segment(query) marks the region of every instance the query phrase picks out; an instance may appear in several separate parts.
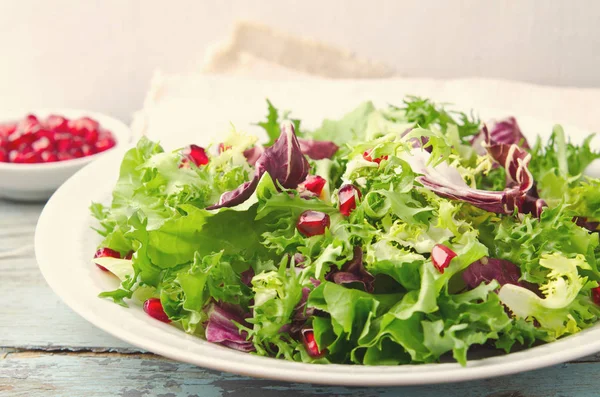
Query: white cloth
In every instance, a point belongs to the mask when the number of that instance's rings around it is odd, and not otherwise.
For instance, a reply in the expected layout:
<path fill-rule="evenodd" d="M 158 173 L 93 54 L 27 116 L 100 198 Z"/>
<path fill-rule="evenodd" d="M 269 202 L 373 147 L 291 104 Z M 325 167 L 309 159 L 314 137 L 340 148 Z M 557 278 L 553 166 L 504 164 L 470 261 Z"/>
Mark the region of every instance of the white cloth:
<path fill-rule="evenodd" d="M 230 127 L 230 122 L 239 128 L 261 133 L 251 124 L 261 120 L 266 113 L 265 99 L 269 98 L 278 108 L 292 110 L 292 116 L 302 119 L 313 128 L 325 117 L 337 118 L 364 100 L 373 100 L 380 105 L 400 103 L 405 95 L 419 95 L 454 104 L 462 110 L 476 110 L 483 119 L 513 115 L 518 119 L 531 118 L 542 120 L 550 126 L 555 123 L 579 127 L 566 130 L 573 135 L 600 131 L 600 89 L 590 89 L 542 86 L 518 82 L 476 78 L 444 80 L 389 77 L 391 69 L 378 63 L 369 61 L 330 46 L 289 36 L 260 25 L 241 22 L 224 42 L 215 44 L 206 57 L 201 73 L 190 75 L 165 74 L 158 72 L 154 77 L 142 111 L 137 113 L 133 123 L 134 133 L 162 141 L 168 148 L 176 148 L 192 142 L 203 144 L 219 139 Z M 356 76 L 362 79 L 331 79 L 332 76 Z M 528 133 L 548 135 L 545 126 L 543 130 Z M 289 54 L 295 54 L 297 59 L 293 62 L 289 61 Z"/>

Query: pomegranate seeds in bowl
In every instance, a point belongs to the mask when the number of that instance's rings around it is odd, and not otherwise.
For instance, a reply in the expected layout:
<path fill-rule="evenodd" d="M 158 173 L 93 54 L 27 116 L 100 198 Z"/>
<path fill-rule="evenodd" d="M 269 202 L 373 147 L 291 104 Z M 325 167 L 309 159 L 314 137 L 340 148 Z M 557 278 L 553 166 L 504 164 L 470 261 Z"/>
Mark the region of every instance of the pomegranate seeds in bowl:
<path fill-rule="evenodd" d="M 63 108 L 41 109 L 32 110 L 26 113 L 20 110 L 2 110 L 0 117 L 0 197 L 16 200 L 39 201 L 48 199 L 58 187 L 85 165 L 101 156 L 117 151 L 123 146 L 127 145 L 131 137 L 131 132 L 128 126 L 117 119 L 103 114 L 86 110 Z"/>
<path fill-rule="evenodd" d="M 47 163 L 61 161 L 90 156 L 110 149 L 116 145 L 116 140 L 112 133 L 101 126 L 99 122 L 89 117 L 82 117 L 70 119 L 60 115 L 52 114 L 43 119 L 31 114 L 17 122 L 0 124 L 0 162 L 15 163 Z"/>

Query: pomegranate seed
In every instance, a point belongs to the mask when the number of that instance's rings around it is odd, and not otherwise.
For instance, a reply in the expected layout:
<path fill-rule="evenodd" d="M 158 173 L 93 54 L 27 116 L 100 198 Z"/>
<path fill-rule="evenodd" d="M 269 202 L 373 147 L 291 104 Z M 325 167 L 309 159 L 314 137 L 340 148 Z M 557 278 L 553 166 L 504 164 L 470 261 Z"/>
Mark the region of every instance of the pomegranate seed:
<path fill-rule="evenodd" d="M 122 258 L 119 252 L 106 247 L 104 247 L 97 250 L 94 256 L 94 258 L 105 257 Z"/>
<path fill-rule="evenodd" d="M 60 153 L 68 153 L 70 148 L 71 148 L 72 144 L 71 140 L 69 138 L 65 139 L 61 138 L 62 139 L 57 139 L 56 144 L 56 150 Z"/>
<path fill-rule="evenodd" d="M 161 303 L 160 299 L 156 298 L 150 298 L 144 302 L 143 308 L 146 313 L 152 317 L 158 320 L 166 323 L 170 323 L 171 321 L 165 313 Z"/>
<path fill-rule="evenodd" d="M 33 133 L 37 132 L 40 128 L 41 126 L 39 121 L 35 115 L 29 114 L 24 119 L 19 122 L 17 126 L 17 130 L 19 130 L 25 133 Z"/>
<path fill-rule="evenodd" d="M 115 142 L 111 135 L 107 135 L 106 136 L 102 136 L 98 138 L 98 140 L 95 145 L 95 146 L 97 153 L 99 153 L 107 150 L 115 146 Z"/>
<path fill-rule="evenodd" d="M 28 132 L 24 132 L 19 130 L 8 137 L 7 146 L 9 150 L 21 150 L 24 148 L 29 146 L 36 138 L 35 133 Z"/>
<path fill-rule="evenodd" d="M 15 150 L 14 150 L 9 153 L 9 156 L 10 162 L 17 163 L 34 163 L 38 162 L 38 158 L 37 154 L 33 151 L 29 151 L 19 152 Z"/>
<path fill-rule="evenodd" d="M 61 152 L 57 153 L 58 160 L 61 161 L 70 160 L 75 158 L 72 154 L 64 152 Z"/>
<path fill-rule="evenodd" d="M 108 130 L 101 129 L 98 122 L 88 117 L 83 117 L 72 121 L 60 115 L 50 115 L 42 123 L 33 115 L 28 115 L 16 124 L 0 124 L 0 139 L 1 161 L 20 163 L 35 163 L 40 162 L 44 163 L 67 160 L 81 157 L 90 156 L 96 153 L 110 149 L 116 144 L 114 137 Z"/>
<path fill-rule="evenodd" d="M 99 134 L 97 130 L 90 130 L 92 131 L 87 131 L 84 135 L 84 139 L 87 143 L 92 144 L 93 144 L 98 140 L 99 136 Z"/>
<path fill-rule="evenodd" d="M 134 251 L 129 251 L 124 258 L 124 259 L 131 260 L 134 253 Z"/>
<path fill-rule="evenodd" d="M 376 164 L 380 164 L 382 160 L 387 160 L 388 158 L 388 156 L 387 155 L 377 158 L 373 159 L 371 155 L 371 153 L 373 149 L 372 149 L 365 151 L 363 154 L 363 158 L 368 161 L 378 163 Z"/>
<path fill-rule="evenodd" d="M 597 287 L 592 289 L 592 299 L 596 305 L 600 305 L 600 287 Z"/>
<path fill-rule="evenodd" d="M 325 179 L 319 176 L 315 176 L 309 175 L 305 181 L 303 183 L 305 189 L 314 193 L 318 196 L 320 195 L 326 183 Z"/>
<path fill-rule="evenodd" d="M 307 237 L 324 234 L 326 228 L 330 227 L 330 217 L 326 213 L 315 211 L 309 210 L 303 212 L 300 216 L 296 226 L 300 233 Z"/>
<path fill-rule="evenodd" d="M 186 157 L 191 161 L 197 166 L 205 165 L 209 163 L 209 159 L 204 148 L 193 144 L 184 149 L 183 154 Z"/>
<path fill-rule="evenodd" d="M 309 355 L 314 358 L 322 357 L 323 353 L 320 351 L 315 339 L 313 330 L 303 330 L 302 332 L 303 342 L 306 349 Z"/>
<path fill-rule="evenodd" d="M 81 148 L 77 147 L 73 148 L 71 148 L 70 153 L 72 155 L 76 158 L 79 158 L 84 157 L 84 154 Z"/>
<path fill-rule="evenodd" d="M 68 126 L 69 120 L 62 116 L 58 115 L 49 115 L 46 119 L 44 123 L 45 127 L 49 129 L 52 132 L 64 132 L 68 131 Z"/>
<path fill-rule="evenodd" d="M 54 153 L 50 151 L 44 151 L 40 153 L 40 157 L 41 161 L 46 163 L 59 161 L 58 160 L 58 156 Z"/>
<path fill-rule="evenodd" d="M 12 123 L 14 124 L 0 124 L 0 138 L 4 137 L 8 137 L 12 134 L 17 130 L 17 124 Z"/>
<path fill-rule="evenodd" d="M 41 152 L 49 149 L 52 145 L 49 139 L 45 137 L 42 137 L 35 141 L 31 144 L 32 148 L 36 153 L 40 153 Z"/>
<path fill-rule="evenodd" d="M 48 129 L 40 129 L 35 135 L 36 139 L 40 139 L 45 138 L 49 140 L 50 142 L 54 143 L 55 139 L 58 134 Z"/>
<path fill-rule="evenodd" d="M 436 244 L 432 249 L 431 253 L 431 257 L 433 264 L 440 273 L 444 274 L 444 269 L 448 267 L 452 259 L 458 255 L 449 248 L 444 245 Z"/>
<path fill-rule="evenodd" d="M 354 186 L 350 184 L 346 184 L 341 187 L 338 193 L 339 200 L 340 212 L 345 216 L 349 216 L 352 211 L 356 208 L 357 204 L 357 199 L 361 199 L 361 192 Z"/>
<path fill-rule="evenodd" d="M 5 150 L 1 148 L 0 149 L 0 162 L 8 162 L 8 156 Z"/>
<path fill-rule="evenodd" d="M 96 153 L 94 147 L 89 145 L 83 145 L 81 148 L 81 150 L 83 154 L 84 157 L 90 156 Z"/>
<path fill-rule="evenodd" d="M 73 120 L 69 120 L 67 124 L 68 128 L 68 132 L 78 136 L 83 136 L 87 133 L 93 131 L 98 131 L 99 127 L 99 123 L 96 121 L 88 117 L 83 117 L 78 119 Z"/>
<path fill-rule="evenodd" d="M 223 144 L 225 143 L 219 143 L 218 148 L 218 152 L 219 154 L 224 152 L 224 151 L 228 150 L 232 148 L 232 146 L 228 145 Z"/>
<path fill-rule="evenodd" d="M 94 258 L 110 257 L 115 258 L 121 258 L 120 253 L 116 251 L 106 247 L 97 250 L 94 256 Z M 106 272 L 110 271 L 104 267 L 98 264 L 96 264 L 97 267 Z"/>

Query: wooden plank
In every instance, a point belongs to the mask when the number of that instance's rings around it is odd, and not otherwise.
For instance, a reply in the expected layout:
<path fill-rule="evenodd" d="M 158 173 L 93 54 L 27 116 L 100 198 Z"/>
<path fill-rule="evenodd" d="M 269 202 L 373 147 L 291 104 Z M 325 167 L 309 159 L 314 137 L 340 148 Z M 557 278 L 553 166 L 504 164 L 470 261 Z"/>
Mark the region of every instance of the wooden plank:
<path fill-rule="evenodd" d="M 36 223 L 42 208 L 41 204 L 24 204 L 0 200 L 0 279 L 2 283 L 0 290 L 0 300 L 2 304 L 0 324 L 0 347 L 37 348 L 53 350 L 61 349 L 80 350 L 139 351 L 139 350 L 101 331 L 73 312 L 55 295 L 46 283 L 38 268 L 33 251 L 33 240 Z M 11 252 L 20 250 L 18 256 L 2 257 L 2 253 Z"/>
<path fill-rule="evenodd" d="M 146 396 L 201 396 L 210 397 L 223 395 L 252 397 L 299 396 L 323 395 L 328 396 L 345 396 L 350 395 L 358 397 L 379 396 L 438 396 L 442 394 L 446 397 L 480 396 L 495 397 L 534 397 L 597 396 L 600 385 L 600 363 L 584 364 L 567 364 L 507 377 L 445 385 L 396 388 L 363 388 L 331 387 L 316 385 L 278 382 L 244 377 L 206 370 L 195 366 L 175 362 L 149 354 L 136 354 L 128 355 L 108 353 L 90 355 L 79 353 L 49 354 L 37 352 L 9 353 L 0 361 L 0 395 L 4 392 L 13 396 L 44 397 L 49 396 Z"/>

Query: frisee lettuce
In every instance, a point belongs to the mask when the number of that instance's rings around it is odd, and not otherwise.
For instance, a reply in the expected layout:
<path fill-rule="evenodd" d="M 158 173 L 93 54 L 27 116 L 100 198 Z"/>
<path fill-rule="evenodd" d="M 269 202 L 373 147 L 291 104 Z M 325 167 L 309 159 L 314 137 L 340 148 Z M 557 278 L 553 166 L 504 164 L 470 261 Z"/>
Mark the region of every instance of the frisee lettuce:
<path fill-rule="evenodd" d="M 125 154 L 110 204 L 95 203 L 90 207 L 103 241 L 99 244 L 125 254 L 134 251 L 132 259 L 98 258 L 94 261 L 120 277 L 120 288 L 100 294 L 124 306 L 131 300 L 159 298 L 168 317 L 185 331 L 245 352 L 303 362 L 384 365 L 436 362 L 449 356 L 464 366 L 469 351 L 485 344 L 507 352 L 539 341 L 548 342 L 595 324 L 600 313 L 591 296 L 599 281 L 600 240 L 590 225 L 600 220 L 600 180 L 583 175 L 586 167 L 600 157 L 587 138 L 580 146 L 567 141 L 561 128 L 556 126 L 548 143 L 539 140 L 530 148 L 513 117 L 490 133 L 475 116 L 453 111 L 426 99 L 409 96 L 402 105 L 379 109 L 367 101 L 338 120 L 326 120 L 314 131 L 300 130 L 300 120 L 287 121 L 290 112 L 280 112 L 269 100 L 267 119 L 259 123 L 269 137 L 264 146 L 255 146 L 257 138 L 235 131 L 223 141 L 221 153 L 211 155 L 208 164 L 182 166 L 182 151 L 166 152 L 157 144 L 145 138 Z M 296 226 L 304 211 L 317 211 L 329 216 L 329 227 L 319 234 L 307 238 Z M 343 184 L 352 184 L 361 192 L 349 217 L 341 215 L 338 191 Z M 296 189 L 305 172 L 325 178 L 325 189 L 318 194 Z M 463 280 L 464 270 L 476 263 L 478 273 L 489 263 L 496 267 L 468 285 Z M 456 256 L 447 260 L 431 257 L 434 246 L 442 245 Z M 231 201 L 227 192 L 243 189 L 250 180 L 253 186 L 241 198 Z M 319 354 L 303 342 L 306 331 L 314 335 Z M 510 276 L 493 278 L 503 263 L 510 263 Z"/>

